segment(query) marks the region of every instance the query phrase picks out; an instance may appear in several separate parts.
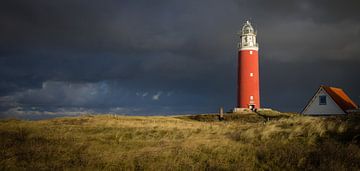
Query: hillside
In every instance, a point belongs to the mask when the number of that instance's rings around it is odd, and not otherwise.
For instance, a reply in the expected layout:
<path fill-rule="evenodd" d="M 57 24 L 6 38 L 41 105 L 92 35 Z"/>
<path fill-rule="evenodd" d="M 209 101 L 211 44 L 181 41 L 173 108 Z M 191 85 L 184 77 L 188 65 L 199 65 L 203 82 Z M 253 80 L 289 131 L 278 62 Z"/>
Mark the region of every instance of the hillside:
<path fill-rule="evenodd" d="M 36 121 L 10 120 L 0 120 L 0 170 L 28 169 L 32 170 L 43 169 L 95 169 L 118 170 L 270 170 L 301 170 L 305 169 L 314 170 L 360 170 L 360 116 L 333 117 L 325 118 L 300 116 L 292 114 L 272 114 L 266 113 L 261 116 L 251 113 L 246 114 L 225 114 L 225 121 L 218 121 L 216 115 L 162 116 L 141 117 L 137 116 L 119 116 L 107 115 L 71 117 Z"/>

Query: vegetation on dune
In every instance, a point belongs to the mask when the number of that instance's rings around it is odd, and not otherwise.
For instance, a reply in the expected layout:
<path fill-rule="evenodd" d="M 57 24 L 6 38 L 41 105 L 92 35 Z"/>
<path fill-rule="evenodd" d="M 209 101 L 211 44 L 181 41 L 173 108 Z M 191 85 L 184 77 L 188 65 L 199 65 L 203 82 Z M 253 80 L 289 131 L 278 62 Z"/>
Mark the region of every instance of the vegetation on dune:
<path fill-rule="evenodd" d="M 150 117 L 105 115 L 97 116 L 85 116 L 70 118 L 60 118 L 38 121 L 4 120 L 0 121 L 0 170 L 7 170 L 28 169 L 32 170 L 43 169 L 95 169 L 118 170 L 272 170 L 301 170 L 305 169 L 314 170 L 360 170 L 360 116 L 332 117 L 325 118 L 317 117 L 309 117 L 287 114 L 262 113 L 262 116 L 252 113 L 245 114 L 225 114 L 225 121 L 217 121 L 217 115 L 196 115 L 169 117 L 154 116 Z"/>

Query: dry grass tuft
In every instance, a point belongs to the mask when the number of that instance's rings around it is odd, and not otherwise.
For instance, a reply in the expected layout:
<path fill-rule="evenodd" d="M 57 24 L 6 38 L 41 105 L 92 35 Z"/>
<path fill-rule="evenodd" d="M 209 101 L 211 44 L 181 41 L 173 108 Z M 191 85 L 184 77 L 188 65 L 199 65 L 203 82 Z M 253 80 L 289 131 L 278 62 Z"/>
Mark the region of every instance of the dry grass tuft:
<path fill-rule="evenodd" d="M 325 170 L 359 170 L 360 148 L 360 117 L 356 116 L 322 118 L 318 117 L 308 117 L 291 114 L 275 113 L 262 113 L 261 116 L 253 113 L 245 114 L 225 114 L 225 121 L 218 121 L 217 115 L 211 114 L 172 117 L 156 116 L 147 117 L 141 116 L 120 116 L 112 115 L 86 116 L 35 121 L 7 120 L 0 121 L 0 170 L 20 170 L 24 169 L 35 170 L 71 169 L 132 170 L 301 170 L 305 169 L 314 170 L 320 169 Z"/>

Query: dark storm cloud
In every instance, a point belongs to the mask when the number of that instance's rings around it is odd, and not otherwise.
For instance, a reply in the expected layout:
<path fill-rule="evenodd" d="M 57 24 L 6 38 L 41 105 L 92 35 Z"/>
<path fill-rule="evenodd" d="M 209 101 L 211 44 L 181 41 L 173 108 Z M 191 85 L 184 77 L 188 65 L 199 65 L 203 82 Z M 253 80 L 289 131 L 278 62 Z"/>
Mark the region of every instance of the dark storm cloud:
<path fill-rule="evenodd" d="M 69 0 L 57 1 L 37 0 L 33 1 L 16 0 L 0 2 L 0 20 L 3 24 L 0 28 L 0 98 L 2 115 L 33 115 L 95 113 L 163 114 L 188 112 L 192 113 L 216 111 L 219 106 L 230 108 L 235 105 L 237 38 L 236 34 L 245 19 L 251 19 L 258 30 L 258 40 L 260 45 L 262 102 L 264 106 L 291 111 L 299 111 L 320 84 L 324 84 L 342 87 L 358 102 L 360 93 L 358 89 L 360 81 L 357 77 L 359 71 L 360 41 L 359 2 L 355 1 L 288 1 L 284 0 L 272 1 L 249 0 L 243 1 L 121 1 Z"/>
<path fill-rule="evenodd" d="M 263 22 L 273 22 L 291 19 L 300 20 L 310 18 L 318 22 L 327 23 L 327 22 L 331 23 L 346 20 L 350 20 L 357 21 L 360 19 L 358 11 L 358 7 L 360 6 L 360 2 L 356 0 L 350 0 L 345 2 L 341 2 L 336 0 L 319 0 L 315 1 L 309 0 L 303 0 L 299 1 L 291 0 L 277 0 L 273 1 L 253 0 L 244 0 L 242 1 L 237 1 L 237 3 L 241 9 L 247 11 L 246 17 L 253 18 L 255 17 Z"/>

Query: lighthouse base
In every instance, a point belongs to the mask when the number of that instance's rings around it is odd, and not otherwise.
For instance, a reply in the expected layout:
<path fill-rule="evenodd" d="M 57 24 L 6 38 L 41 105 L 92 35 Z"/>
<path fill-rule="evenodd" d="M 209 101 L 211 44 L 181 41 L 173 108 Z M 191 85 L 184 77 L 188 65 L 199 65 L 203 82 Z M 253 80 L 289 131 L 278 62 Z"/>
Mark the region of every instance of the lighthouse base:
<path fill-rule="evenodd" d="M 233 108 L 232 111 L 232 113 L 239 113 L 239 114 L 243 113 L 256 112 L 269 112 L 278 113 L 282 113 L 276 110 L 274 110 L 270 108 L 260 108 L 253 110 L 252 110 L 248 108 Z"/>
<path fill-rule="evenodd" d="M 253 110 L 249 108 L 234 108 L 232 111 L 232 113 L 240 113 L 249 112 L 253 112 Z"/>

